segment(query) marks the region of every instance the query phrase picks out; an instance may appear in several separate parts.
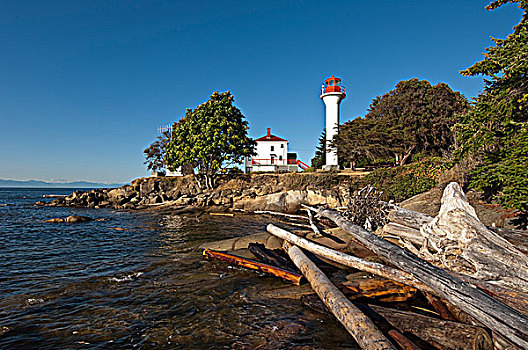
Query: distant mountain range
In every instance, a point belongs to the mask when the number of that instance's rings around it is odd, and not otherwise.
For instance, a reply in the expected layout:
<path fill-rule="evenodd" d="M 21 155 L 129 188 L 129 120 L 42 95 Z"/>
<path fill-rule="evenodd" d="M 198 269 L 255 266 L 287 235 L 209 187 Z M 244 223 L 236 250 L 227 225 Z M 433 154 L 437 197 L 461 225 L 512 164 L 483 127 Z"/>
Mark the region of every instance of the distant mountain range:
<path fill-rule="evenodd" d="M 124 184 L 112 184 L 100 183 L 84 181 L 60 182 L 50 182 L 35 180 L 10 180 L 0 179 L 0 187 L 26 187 L 49 188 L 110 188 L 119 187 Z"/>

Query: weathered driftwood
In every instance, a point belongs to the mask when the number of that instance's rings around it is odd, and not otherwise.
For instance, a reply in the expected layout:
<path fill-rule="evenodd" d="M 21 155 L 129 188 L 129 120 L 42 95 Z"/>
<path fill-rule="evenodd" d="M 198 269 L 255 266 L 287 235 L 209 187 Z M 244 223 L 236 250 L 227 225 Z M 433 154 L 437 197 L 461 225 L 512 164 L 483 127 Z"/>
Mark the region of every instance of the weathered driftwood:
<path fill-rule="evenodd" d="M 433 290 L 429 288 L 422 283 L 418 281 L 409 273 L 374 262 L 362 259 L 309 241 L 292 233 L 278 227 L 270 223 L 267 227 L 268 232 L 278 237 L 296 245 L 319 256 L 346 266 L 387 278 L 406 285 L 414 287 L 418 289 L 432 292 Z"/>
<path fill-rule="evenodd" d="M 332 283 L 316 265 L 308 259 L 304 253 L 297 247 L 285 242 L 285 248 L 295 265 L 300 269 L 315 291 L 326 305 L 340 322 L 354 338 L 361 348 L 369 350 L 396 349 L 388 339 L 383 335 L 366 315 L 365 315 L 346 298 L 337 287 L 335 287 Z"/>
<path fill-rule="evenodd" d="M 526 231 L 511 229 L 495 227 L 487 227 L 489 229 L 508 241 L 516 247 L 520 251 L 527 255 L 528 255 L 528 232 Z"/>
<path fill-rule="evenodd" d="M 387 234 L 394 235 L 404 239 L 408 240 L 413 243 L 420 246 L 422 245 L 425 239 L 421 234 L 419 229 L 416 229 L 396 223 L 390 222 L 383 226 L 383 232 Z"/>
<path fill-rule="evenodd" d="M 441 300 L 430 293 L 424 292 L 423 294 L 431 305 L 440 316 L 443 320 L 457 321 L 457 320 L 442 301 Z"/>
<path fill-rule="evenodd" d="M 272 211 L 255 211 L 252 213 L 259 214 L 266 214 L 271 215 L 280 216 L 297 219 L 308 220 L 309 220 L 309 218 L 305 216 L 293 214 L 284 213 Z"/>
<path fill-rule="evenodd" d="M 402 334 L 396 330 L 391 330 L 387 333 L 394 339 L 403 350 L 420 350 L 421 348 L 419 347 Z"/>
<path fill-rule="evenodd" d="M 353 294 L 348 296 L 353 299 L 362 298 L 374 298 L 384 302 L 400 302 L 409 300 L 415 297 L 417 292 L 417 288 L 410 287 L 390 280 L 385 278 L 377 277 L 371 278 L 356 278 L 349 281 L 343 282 L 343 286 L 347 288 L 347 290 L 353 292 Z"/>
<path fill-rule="evenodd" d="M 280 268 L 265 264 L 249 259 L 244 258 L 222 252 L 214 251 L 207 249 L 203 250 L 203 255 L 210 259 L 214 259 L 223 261 L 227 262 L 231 264 L 258 271 L 273 275 L 288 281 L 296 285 L 300 285 L 302 275 L 294 272 L 285 270 Z"/>
<path fill-rule="evenodd" d="M 266 248 L 264 244 L 256 243 L 250 243 L 248 246 L 249 251 L 261 262 L 287 270 L 293 271 L 295 268 L 292 264 L 290 260 L 285 257 L 281 256 Z"/>
<path fill-rule="evenodd" d="M 384 232 L 393 235 L 397 236 L 405 240 L 409 240 L 415 244 L 422 246 L 425 239 L 419 230 L 420 226 L 425 225 L 432 221 L 434 218 L 418 212 L 393 206 L 393 210 L 389 214 L 389 219 L 396 221 L 385 225 Z M 461 274 L 457 274 L 458 277 L 478 287 L 499 300 L 521 312 L 528 310 L 528 294 L 502 286 L 490 283 L 486 281 L 474 278 Z M 524 231 L 504 228 L 488 227 L 489 230 L 496 233 L 524 253 L 528 253 L 528 233 Z M 415 253 L 417 250 L 405 245 L 405 247 Z"/>
<path fill-rule="evenodd" d="M 466 349 L 470 350 L 479 349 L 493 349 L 493 343 L 491 338 L 487 331 L 480 327 L 439 319 L 411 312 L 378 306 L 372 305 L 368 306 L 380 315 L 395 328 L 400 332 L 404 334 L 412 334 L 439 349 L 448 349 L 459 350 Z"/>
<path fill-rule="evenodd" d="M 390 234 L 399 235 L 401 229 L 405 231 L 402 232 L 402 237 L 406 238 L 416 244 L 422 244 L 418 242 L 423 242 L 423 236 L 418 232 L 422 226 L 427 224 L 433 220 L 433 217 L 414 211 L 392 205 L 391 210 L 388 215 L 389 223 L 384 227 L 384 231 Z M 526 231 L 488 226 L 487 228 L 514 245 L 518 250 L 528 255 L 528 232 Z"/>
<path fill-rule="evenodd" d="M 443 299 L 457 306 L 478 320 L 491 329 L 507 338 L 520 347 L 528 348 L 528 317 L 520 313 L 460 279 L 451 275 L 446 271 L 389 242 L 358 226 L 352 224 L 335 211 L 324 209 L 318 210 L 320 216 L 329 218 L 379 256 L 395 265 L 402 270 L 407 272 L 419 281 L 434 291 L 433 293 Z"/>
<path fill-rule="evenodd" d="M 307 211 L 310 223 L 310 225 L 315 234 L 315 235 L 322 236 L 320 231 L 316 225 L 315 225 L 311 211 L 307 210 L 309 211 Z"/>
<path fill-rule="evenodd" d="M 510 243 L 495 233 L 489 230 L 478 218 L 474 209 L 470 204 L 458 183 L 453 182 L 446 186 L 442 199 L 442 205 L 439 213 L 431 222 L 421 227 L 421 233 L 426 239 L 421 251 L 421 255 L 428 260 L 437 261 L 447 268 L 451 270 L 467 274 L 477 279 L 487 281 L 521 291 L 528 290 L 528 256 L 518 250 Z"/>
<path fill-rule="evenodd" d="M 355 305 L 371 319 L 378 327 L 382 332 L 390 334 L 391 330 L 395 329 L 423 348 L 458 349 L 462 350 L 465 349 L 471 350 L 478 349 L 492 349 L 493 346 L 491 338 L 484 328 L 477 326 L 457 322 L 442 320 L 437 318 L 426 316 L 413 312 L 378 306 L 356 303 Z M 321 301 L 313 295 L 303 295 L 300 302 L 307 307 L 319 313 L 328 314 Z"/>
<path fill-rule="evenodd" d="M 392 208 L 387 217 L 390 222 L 402 225 L 418 230 L 424 225 L 432 221 L 433 217 L 414 211 L 406 209 L 393 205 Z"/>

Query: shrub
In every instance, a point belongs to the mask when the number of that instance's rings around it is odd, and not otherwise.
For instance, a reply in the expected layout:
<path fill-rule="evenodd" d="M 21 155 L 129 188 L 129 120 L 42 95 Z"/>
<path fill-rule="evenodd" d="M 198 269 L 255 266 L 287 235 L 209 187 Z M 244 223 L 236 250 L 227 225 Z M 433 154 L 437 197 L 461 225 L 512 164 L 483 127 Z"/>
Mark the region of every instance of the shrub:
<path fill-rule="evenodd" d="M 446 170 L 448 169 L 450 164 L 446 161 L 439 157 L 431 157 L 415 163 L 399 167 L 378 169 L 367 175 L 366 182 L 384 192 L 383 198 L 386 200 L 392 199 L 399 202 L 418 194 L 429 190 L 438 184 L 437 178 Z"/>

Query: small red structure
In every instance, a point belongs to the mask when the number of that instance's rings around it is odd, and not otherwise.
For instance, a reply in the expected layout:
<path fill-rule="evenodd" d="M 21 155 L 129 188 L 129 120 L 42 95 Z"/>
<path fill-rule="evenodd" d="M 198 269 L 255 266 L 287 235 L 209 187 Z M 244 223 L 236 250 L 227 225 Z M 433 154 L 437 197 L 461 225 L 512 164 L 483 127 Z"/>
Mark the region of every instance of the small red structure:
<path fill-rule="evenodd" d="M 341 86 L 341 79 L 337 78 L 332 75 L 330 78 L 326 79 L 321 89 L 321 95 L 334 92 L 341 93 L 345 96 L 345 90 L 344 86 Z"/>

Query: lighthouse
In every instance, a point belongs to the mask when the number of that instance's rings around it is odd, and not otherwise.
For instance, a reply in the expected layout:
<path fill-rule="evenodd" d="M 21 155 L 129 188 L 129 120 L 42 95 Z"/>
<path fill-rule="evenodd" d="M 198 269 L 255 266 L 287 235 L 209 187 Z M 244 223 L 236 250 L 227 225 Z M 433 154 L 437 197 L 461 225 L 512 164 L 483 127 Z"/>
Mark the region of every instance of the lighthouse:
<path fill-rule="evenodd" d="M 337 150 L 336 148 L 330 146 L 330 143 L 338 131 L 340 110 L 339 110 L 341 101 L 346 97 L 345 88 L 341 84 L 341 79 L 337 78 L 332 75 L 330 78 L 326 79 L 321 87 L 321 93 L 320 97 L 323 101 L 326 107 L 325 115 L 326 119 L 326 163 L 323 167 L 324 170 L 339 170 Z"/>

